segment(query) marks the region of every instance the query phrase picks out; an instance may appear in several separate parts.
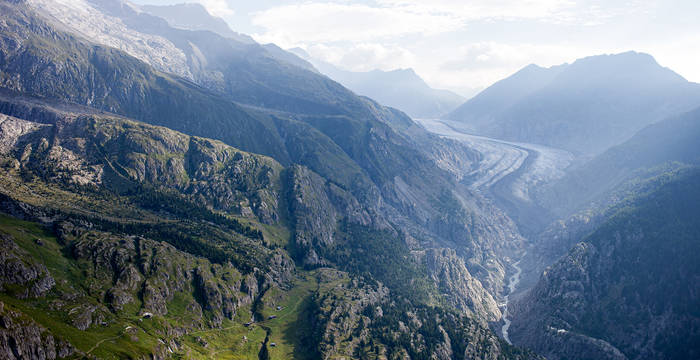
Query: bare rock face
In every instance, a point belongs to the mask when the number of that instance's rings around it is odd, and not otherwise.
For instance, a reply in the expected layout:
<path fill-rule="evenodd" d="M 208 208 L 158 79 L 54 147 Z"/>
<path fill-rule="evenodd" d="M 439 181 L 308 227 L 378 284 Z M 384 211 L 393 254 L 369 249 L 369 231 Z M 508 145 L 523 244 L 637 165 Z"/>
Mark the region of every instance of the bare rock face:
<path fill-rule="evenodd" d="M 15 295 L 20 298 L 36 298 L 44 295 L 54 287 L 55 281 L 44 265 L 32 262 L 26 254 L 26 252 L 17 246 L 10 235 L 0 233 L 0 246 L 3 250 L 0 254 L 0 288 L 5 288 L 11 286 Z"/>
<path fill-rule="evenodd" d="M 437 285 L 441 293 L 445 294 L 445 298 L 452 306 L 485 322 L 498 321 L 502 315 L 495 300 L 483 287 L 480 281 L 472 276 L 467 269 L 463 259 L 458 256 L 454 249 L 428 249 L 423 256 L 423 261 L 426 266 L 429 275 Z"/>
<path fill-rule="evenodd" d="M 45 360 L 50 360 L 64 358 L 74 355 L 76 351 L 71 344 L 56 338 L 47 330 L 37 324 L 18 311 L 5 308 L 4 304 L 0 301 L 0 358 L 10 360 L 30 359 Z"/>
<path fill-rule="evenodd" d="M 295 216 L 295 232 L 294 239 L 297 250 L 303 258 L 304 266 L 315 266 L 323 264 L 323 260 L 318 255 L 318 249 L 334 243 L 334 234 L 338 218 L 336 211 L 326 193 L 325 182 L 321 177 L 305 167 L 298 166 L 293 169 L 293 175 L 292 203 L 291 207 Z"/>
<path fill-rule="evenodd" d="M 316 299 L 318 311 L 314 324 L 315 333 L 313 334 L 314 340 L 320 343 L 318 354 L 324 358 L 329 358 L 335 355 L 353 353 L 360 343 L 369 340 L 369 327 L 371 320 L 367 315 L 381 313 L 379 305 L 387 300 L 389 295 L 389 290 L 380 284 L 375 286 L 360 283 L 356 280 L 347 279 L 347 274 L 329 269 L 320 274 L 327 279 L 346 280 L 331 291 L 318 294 Z"/>
<path fill-rule="evenodd" d="M 219 273 L 225 270 L 219 267 L 215 267 L 211 270 L 199 266 L 194 272 L 194 283 L 196 295 L 195 298 L 199 300 L 204 310 L 211 311 L 214 315 L 213 320 L 214 326 L 220 326 L 224 316 L 230 320 L 235 316 L 239 301 L 236 294 L 236 286 L 228 287 L 213 279 L 214 274 Z"/>
<path fill-rule="evenodd" d="M 384 217 L 378 214 L 376 209 L 362 205 L 353 194 L 326 180 L 305 166 L 293 166 L 290 170 L 290 181 L 291 185 L 290 196 L 290 208 L 295 220 L 294 238 L 297 255 L 306 267 L 316 267 L 328 264 L 326 259 L 321 256 L 324 250 L 335 243 L 335 234 L 338 224 L 341 220 L 371 228 L 393 231 Z M 382 197 L 377 194 L 378 199 Z M 381 202 L 381 198 L 376 201 Z"/>
<path fill-rule="evenodd" d="M 577 358 L 650 360 L 655 359 L 687 359 L 700 357 L 700 318 L 696 315 L 700 298 L 700 270 L 696 257 L 700 249 L 700 204 L 700 171 L 696 168 L 663 175 L 652 190 L 628 201 L 602 221 L 564 256 L 545 270 L 536 286 L 514 303 L 513 322 L 510 329 L 510 337 L 515 344 L 528 347 L 553 360 Z"/>
<path fill-rule="evenodd" d="M 0 153 L 16 163 L 18 168 L 30 170 L 56 183 L 117 189 L 126 181 L 135 182 L 176 189 L 182 194 L 210 208 L 256 219 L 265 224 L 276 224 L 279 220 L 279 194 L 275 188 L 282 169 L 280 164 L 267 157 L 246 153 L 216 141 L 192 137 L 167 129 L 110 118 L 88 117 L 58 121 L 53 125 L 45 125 L 8 117 L 0 118 Z M 113 165 L 122 168 L 127 179 L 111 174 Z M 101 148 L 101 152 L 92 151 L 96 147 Z"/>
<path fill-rule="evenodd" d="M 586 308 L 586 289 L 590 289 L 592 285 L 590 277 L 586 272 L 591 265 L 591 259 L 596 256 L 597 249 L 589 244 L 582 243 L 575 246 L 568 257 L 563 258 L 559 263 L 546 270 L 540 283 L 527 295 L 513 304 L 515 319 L 510 329 L 510 336 L 515 343 L 522 344 L 535 349 L 549 358 L 559 359 L 574 355 L 581 358 L 616 360 L 627 360 L 626 356 L 608 342 L 579 333 L 573 329 L 572 324 L 579 322 Z M 546 308 L 551 308 L 541 301 L 558 301 L 562 309 L 553 317 Z"/>
<path fill-rule="evenodd" d="M 44 126 L 40 124 L 19 119 L 2 114 L 0 114 L 0 154 L 6 154 L 10 152 L 19 141 L 21 137 L 33 132 Z"/>
<path fill-rule="evenodd" d="M 39 12 L 45 15 L 48 19 L 57 21 L 72 30 L 97 43 L 109 44 L 109 46 L 122 50 L 162 71 L 168 72 L 192 79 L 193 77 L 190 71 L 185 54 L 171 42 L 160 36 L 144 34 L 132 30 L 120 19 L 100 11 L 87 0 L 80 0 L 67 2 L 48 0 L 32 0 L 27 2 Z"/>

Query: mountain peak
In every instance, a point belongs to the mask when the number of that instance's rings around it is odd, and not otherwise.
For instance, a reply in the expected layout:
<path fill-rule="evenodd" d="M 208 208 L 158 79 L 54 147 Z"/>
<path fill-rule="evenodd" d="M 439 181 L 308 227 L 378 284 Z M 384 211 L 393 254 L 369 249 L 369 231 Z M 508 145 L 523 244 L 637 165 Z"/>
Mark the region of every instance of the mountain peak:
<path fill-rule="evenodd" d="M 600 81 L 607 83 L 614 81 L 657 81 L 661 83 L 667 83 L 688 82 L 683 77 L 669 69 L 662 66 L 650 54 L 631 51 L 622 53 L 598 55 L 583 58 L 574 62 L 569 69 L 568 73 L 585 82 Z"/>
<path fill-rule="evenodd" d="M 247 35 L 238 33 L 232 30 L 226 22 L 221 18 L 213 15 L 202 5 L 198 3 L 182 3 L 170 5 L 146 5 L 140 6 L 140 10 L 149 14 L 165 19 L 170 26 L 188 30 L 197 30 L 210 31 L 227 38 L 231 38 L 237 41 L 248 44 L 255 44 L 253 38 Z"/>
<path fill-rule="evenodd" d="M 561 148 L 578 153 L 595 154 L 627 139 L 639 130 L 674 113 L 686 111 L 700 104 L 700 87 L 695 86 L 676 73 L 659 65 L 651 55 L 632 51 L 623 53 L 592 56 L 580 59 L 573 63 L 546 68 L 530 65 L 485 90 L 451 114 L 449 118 L 462 122 L 477 134 L 517 141 L 536 143 Z"/>

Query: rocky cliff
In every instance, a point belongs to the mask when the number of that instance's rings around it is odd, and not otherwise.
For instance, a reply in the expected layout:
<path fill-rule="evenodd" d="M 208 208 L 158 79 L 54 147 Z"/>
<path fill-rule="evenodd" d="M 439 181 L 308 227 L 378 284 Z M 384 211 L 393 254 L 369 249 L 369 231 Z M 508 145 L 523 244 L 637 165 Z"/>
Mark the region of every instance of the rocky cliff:
<path fill-rule="evenodd" d="M 698 170 L 694 168 L 664 176 L 660 179 L 661 185 L 650 194 L 640 195 L 626 206 L 611 214 L 564 257 L 545 271 L 537 285 L 526 295 L 516 303 L 511 335 L 514 343 L 533 348 L 549 358 L 562 359 L 585 355 L 591 358 L 630 359 L 684 359 L 698 356 L 698 331 L 697 302 L 699 269 L 694 257 L 700 244 L 697 240 L 699 235 L 697 200 L 700 196 Z"/>

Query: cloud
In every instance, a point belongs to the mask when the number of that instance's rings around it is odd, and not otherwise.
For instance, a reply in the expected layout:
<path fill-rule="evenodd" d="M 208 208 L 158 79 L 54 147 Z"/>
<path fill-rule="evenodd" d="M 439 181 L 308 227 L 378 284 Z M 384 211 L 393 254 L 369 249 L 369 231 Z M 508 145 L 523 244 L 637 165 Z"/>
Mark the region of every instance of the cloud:
<path fill-rule="evenodd" d="M 641 50 L 649 48 L 651 34 L 658 42 L 653 48 L 672 51 L 664 60 L 688 74 L 700 76 L 694 62 L 696 55 L 681 63 L 679 56 L 693 39 L 671 47 L 666 30 L 679 21 L 670 15 L 678 15 L 677 8 L 658 0 L 348 0 L 274 1 L 275 6 L 261 6 L 259 11 L 250 14 L 255 30 L 254 38 L 262 43 L 273 42 L 285 48 L 302 47 L 315 58 L 349 70 L 364 71 L 375 69 L 388 70 L 411 67 L 435 87 L 467 91 L 474 88 L 483 88 L 531 63 L 543 66 L 552 66 L 594 54 L 619 52 L 632 49 Z M 698 33 L 695 18 L 686 20 L 689 33 Z M 651 19 L 661 23 L 655 26 Z"/>
<path fill-rule="evenodd" d="M 391 70 L 410 67 L 417 63 L 417 58 L 412 52 L 402 47 L 395 45 L 388 45 L 377 43 L 359 43 L 346 46 L 317 44 L 311 45 L 305 49 L 312 57 L 338 66 L 345 69 L 353 71 Z"/>
<path fill-rule="evenodd" d="M 432 61 L 420 63 L 420 73 L 428 77 L 435 86 L 457 90 L 464 87 L 480 89 L 487 87 L 497 81 L 511 75 L 525 66 L 532 63 L 547 67 L 564 63 L 569 63 L 579 58 L 595 54 L 604 53 L 606 49 L 595 48 L 583 46 L 573 46 L 566 44 L 541 44 L 486 42 L 476 42 L 462 45 L 451 51 L 435 54 Z"/>
<path fill-rule="evenodd" d="M 284 46 L 298 45 L 302 43 L 318 43 L 343 41 L 356 42 L 364 42 L 395 38 L 413 34 L 429 35 L 454 31 L 464 27 L 464 23 L 457 17 L 444 13 L 426 13 L 407 7 L 398 7 L 372 6 L 365 4 L 359 4 L 324 2 L 308 2 L 303 4 L 279 6 L 254 14 L 252 23 L 266 30 L 261 34 L 256 34 L 256 38 L 266 42 L 275 42 Z"/>
<path fill-rule="evenodd" d="M 433 0 L 429 1 L 409 0 L 376 0 L 379 5 L 425 13 L 441 13 L 456 16 L 465 21 L 471 21 L 489 19 L 511 20 L 520 19 L 546 19 L 556 21 L 562 21 L 570 16 L 568 11 L 576 6 L 576 2 L 569 0 L 474 0 L 470 1 L 460 0 Z"/>
<path fill-rule="evenodd" d="M 500 68 L 518 66 L 525 64 L 536 63 L 542 66 L 550 66 L 568 62 L 591 53 L 595 50 L 556 44 L 532 44 L 524 43 L 512 44 L 493 42 L 477 42 L 461 46 L 456 50 L 453 58 L 442 63 L 441 69 L 447 71 L 460 71 L 466 69 Z"/>

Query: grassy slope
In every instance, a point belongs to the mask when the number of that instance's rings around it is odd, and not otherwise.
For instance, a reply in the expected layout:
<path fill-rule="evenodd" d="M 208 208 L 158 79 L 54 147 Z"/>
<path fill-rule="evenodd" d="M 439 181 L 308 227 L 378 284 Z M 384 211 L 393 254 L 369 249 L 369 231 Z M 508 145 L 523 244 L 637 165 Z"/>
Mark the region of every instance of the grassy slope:
<path fill-rule="evenodd" d="M 258 310 L 266 319 L 247 327 L 243 326 L 252 318 L 251 306 L 241 307 L 233 321 L 225 320 L 221 329 L 208 329 L 189 333 L 181 338 L 186 348 L 178 357 L 192 359 L 256 359 L 268 331 L 270 335 L 269 343 L 276 343 L 276 347 L 269 347 L 270 359 L 305 358 L 299 351 L 297 331 L 303 327 L 299 318 L 306 304 L 319 285 L 314 272 L 303 272 L 290 290 L 274 288 L 267 292 L 262 300 L 263 306 Z M 92 327 L 86 331 L 82 331 L 68 324 L 69 320 L 64 312 L 52 310 L 52 302 L 57 301 L 53 293 L 43 299 L 29 300 L 20 300 L 5 292 L 0 292 L 0 299 L 6 304 L 23 312 L 58 336 L 64 338 L 81 351 L 105 359 L 149 354 L 159 341 L 157 331 L 166 322 L 176 326 L 188 316 L 183 295 L 178 295 L 169 305 L 168 316 L 142 320 L 138 315 L 140 303 L 132 304 L 109 320 L 107 326 Z M 32 258 L 44 264 L 56 280 L 58 289 L 74 285 L 84 285 L 90 281 L 81 265 L 70 257 L 54 235 L 40 224 L 23 221 L 4 215 L 0 215 L 0 232 L 11 235 L 19 247 L 28 252 Z M 199 339 L 205 340 L 208 346 L 201 346 Z M 277 315 L 276 319 L 267 320 L 269 315 Z M 43 245 L 38 247 L 35 240 L 40 240 Z M 277 311 L 276 306 L 281 306 L 283 310 Z M 135 336 L 139 339 L 135 342 L 131 336 Z"/>

